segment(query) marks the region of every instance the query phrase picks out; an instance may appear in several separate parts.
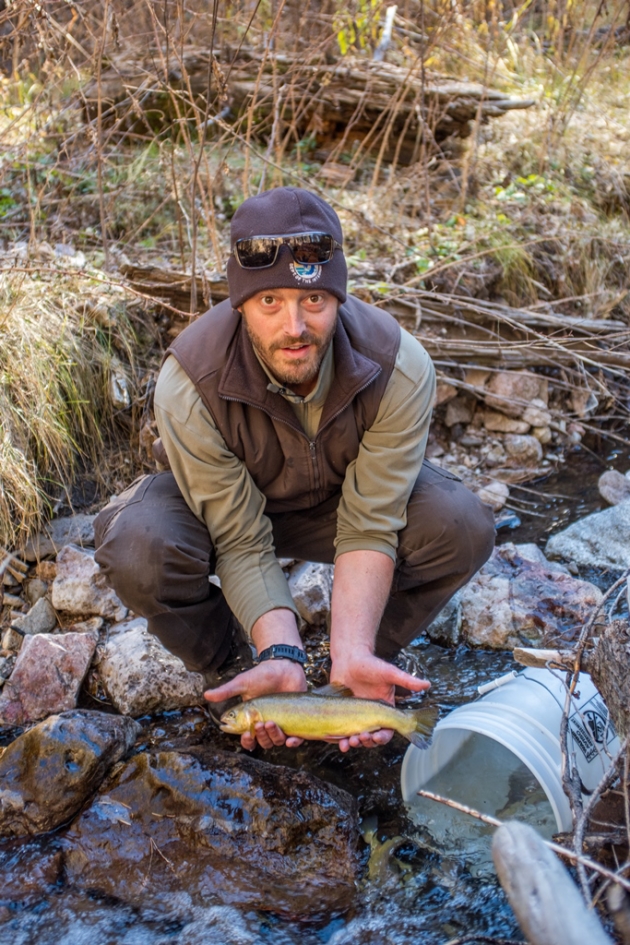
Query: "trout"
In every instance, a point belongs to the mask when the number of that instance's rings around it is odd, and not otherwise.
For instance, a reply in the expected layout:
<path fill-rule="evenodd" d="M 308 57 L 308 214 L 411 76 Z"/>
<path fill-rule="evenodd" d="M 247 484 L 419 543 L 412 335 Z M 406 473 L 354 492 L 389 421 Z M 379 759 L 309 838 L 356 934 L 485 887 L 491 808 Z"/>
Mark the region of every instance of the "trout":
<path fill-rule="evenodd" d="M 384 728 L 393 729 L 419 748 L 429 747 L 431 734 L 437 720 L 437 708 L 427 707 L 414 710 L 400 710 L 384 702 L 354 697 L 349 689 L 328 686 L 306 693 L 281 693 L 258 697 L 232 707 L 221 716 L 220 727 L 223 732 L 234 734 L 249 732 L 254 737 L 256 722 L 274 721 L 286 735 L 311 740 L 333 739 L 337 740 L 364 732 L 371 732 Z"/>

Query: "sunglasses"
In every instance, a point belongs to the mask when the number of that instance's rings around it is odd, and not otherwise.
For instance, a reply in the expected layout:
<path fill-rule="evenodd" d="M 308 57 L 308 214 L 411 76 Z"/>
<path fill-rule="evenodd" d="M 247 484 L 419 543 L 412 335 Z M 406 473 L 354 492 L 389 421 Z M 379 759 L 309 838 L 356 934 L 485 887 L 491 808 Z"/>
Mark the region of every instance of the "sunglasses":
<path fill-rule="evenodd" d="M 318 232 L 291 235 L 269 236 L 260 236 L 239 239 L 235 244 L 233 253 L 239 265 L 244 269 L 264 269 L 275 265 L 281 245 L 288 246 L 294 261 L 303 265 L 323 265 L 332 259 L 334 251 L 342 248 L 342 244 L 338 242 L 329 234 Z"/>

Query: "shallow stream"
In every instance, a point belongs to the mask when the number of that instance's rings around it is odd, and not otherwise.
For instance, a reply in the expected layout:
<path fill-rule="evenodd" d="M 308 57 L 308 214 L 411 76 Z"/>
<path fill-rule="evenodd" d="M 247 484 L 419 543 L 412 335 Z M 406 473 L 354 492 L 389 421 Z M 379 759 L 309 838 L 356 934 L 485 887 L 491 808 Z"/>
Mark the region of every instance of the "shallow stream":
<path fill-rule="evenodd" d="M 53 835 L 15 848 L 0 844 L 0 873 L 5 883 L 23 881 L 26 899 L 21 903 L 3 906 L 0 886 L 0 945 L 250 945 L 441 945 L 471 933 L 522 940 L 521 935 L 492 868 L 489 852 L 491 829 L 471 824 L 463 815 L 455 820 L 429 802 L 410 817 L 401 800 L 400 769 L 407 742 L 398 736 L 381 750 L 352 751 L 343 756 L 334 745 L 313 742 L 293 751 L 277 749 L 257 755 L 271 762 L 303 768 L 355 795 L 362 817 L 367 868 L 354 911 L 323 926 L 287 922 L 265 913 L 242 910 L 211 901 L 203 908 L 194 907 L 186 895 L 150 897 L 142 908 L 132 908 L 120 901 L 74 891 L 61 883 L 45 895 L 26 894 L 37 871 L 45 872 L 46 858 L 53 854 L 59 837 Z M 627 457 L 616 450 L 603 463 L 582 452 L 573 455 L 558 474 L 519 493 L 521 525 L 500 529 L 498 541 L 537 541 L 544 544 L 549 532 L 604 506 L 595 485 L 604 467 L 628 468 Z M 433 681 L 429 699 L 445 712 L 475 697 L 477 687 L 514 668 L 510 653 L 444 649 L 420 640 L 405 652 L 405 664 Z M 143 746 L 179 749 L 202 741 L 239 751 L 237 739 L 219 733 L 202 708 L 143 719 Z M 541 818 L 545 834 L 551 830 L 543 799 L 525 772 L 510 768 L 508 759 L 504 785 L 495 785 L 496 797 L 486 801 L 487 812 L 509 817 L 517 811 Z M 471 779 L 478 764 L 475 742 L 468 745 L 467 764 Z M 467 801 L 484 806 L 472 789 Z M 436 788 L 445 792 L 449 785 L 440 783 Z"/>

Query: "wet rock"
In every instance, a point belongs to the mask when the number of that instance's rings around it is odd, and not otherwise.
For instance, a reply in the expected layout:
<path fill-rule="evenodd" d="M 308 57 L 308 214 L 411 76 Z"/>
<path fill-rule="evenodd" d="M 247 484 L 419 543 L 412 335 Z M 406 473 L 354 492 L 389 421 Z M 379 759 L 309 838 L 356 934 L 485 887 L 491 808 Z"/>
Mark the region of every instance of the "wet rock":
<path fill-rule="evenodd" d="M 230 905 L 268 910 L 290 917 L 329 918 L 346 910 L 353 902 L 359 871 L 357 853 L 358 823 L 354 800 L 347 794 L 301 771 L 283 768 L 240 755 L 197 749 L 189 753 L 163 752 L 138 754 L 113 774 L 92 803 L 71 826 L 64 840 L 66 877 L 72 885 L 97 891 L 136 904 L 155 894 L 168 895 L 185 890 L 197 906 L 215 897 Z"/>
<path fill-rule="evenodd" d="M 490 410 L 484 411 L 484 424 L 487 430 L 494 432 L 524 434 L 528 433 L 531 425 L 527 422 L 510 417 L 502 413 Z"/>
<path fill-rule="evenodd" d="M 33 635 L 43 633 L 47 633 L 55 628 L 57 624 L 57 619 L 55 611 L 51 604 L 46 598 L 41 597 L 27 613 L 14 618 L 12 622 L 13 626 L 20 630 L 26 635 Z"/>
<path fill-rule="evenodd" d="M 52 603 L 57 610 L 83 616 L 98 615 L 118 621 L 123 620 L 128 612 L 113 590 L 105 582 L 105 578 L 94 558 L 94 552 L 80 548 L 73 544 L 67 544 L 57 555 L 57 573 L 52 585 Z"/>
<path fill-rule="evenodd" d="M 200 674 L 188 672 L 181 660 L 169 653 L 154 636 L 147 632 L 147 621 L 143 618 L 138 618 L 115 627 L 114 634 L 100 650 L 98 665 L 100 680 L 111 702 L 119 712 L 135 717 L 148 713 L 190 706 L 203 702 L 204 680 Z"/>
<path fill-rule="evenodd" d="M 96 634 L 67 633 L 54 635 L 44 634 L 24 637 L 14 671 L 4 687 L 0 699 L 0 725 L 17 726 L 44 718 L 49 715 L 74 708 L 80 687 L 89 667 L 97 642 Z"/>
<path fill-rule="evenodd" d="M 491 506 L 494 511 L 498 511 L 503 508 L 509 496 L 509 488 L 505 483 L 496 481 L 485 485 L 477 491 L 478 497 L 486 504 Z"/>
<path fill-rule="evenodd" d="M 507 434 L 504 441 L 506 451 L 508 455 L 510 465 L 537 465 L 543 460 L 543 452 L 542 447 L 538 439 L 534 436 L 526 435 Z"/>
<path fill-rule="evenodd" d="M 598 488 L 601 495 L 609 504 L 614 506 L 630 499 L 630 478 L 615 470 L 606 470 L 600 477 L 598 481 Z"/>
<path fill-rule="evenodd" d="M 532 545 L 517 546 L 510 543 L 495 549 L 491 558 L 471 581 L 461 592 L 461 619 L 462 637 L 471 645 L 497 649 L 505 649 L 523 645 L 557 645 L 561 642 L 573 639 L 602 597 L 598 588 L 588 582 L 579 580 L 546 560 L 538 548 Z"/>
<path fill-rule="evenodd" d="M 308 562 L 302 562 L 292 569 L 288 579 L 289 589 L 300 615 L 306 623 L 313 625 L 321 625 L 325 623 L 330 612 L 334 565 Z"/>
<path fill-rule="evenodd" d="M 526 407 L 535 399 L 542 401 L 545 406 L 548 401 L 548 386 L 547 379 L 526 371 L 512 371 L 508 372 L 499 372 L 493 375 L 487 386 L 486 402 L 487 406 L 515 418 L 521 417 Z"/>
<path fill-rule="evenodd" d="M 624 570 L 630 567 L 630 501 L 625 501 L 618 505 L 584 517 L 550 538 L 547 543 L 545 552 L 548 557 L 556 557 L 575 562 L 578 566 Z"/>
<path fill-rule="evenodd" d="M 2 880 L 0 887 L 0 905 L 33 905 L 42 899 L 46 894 L 51 893 L 60 880 L 63 862 L 63 855 L 61 849 L 43 849 L 38 841 L 23 841 L 5 842 L 0 852 L 0 873 Z M 7 918 L 15 918 L 15 912 L 9 912 Z"/>
<path fill-rule="evenodd" d="M 454 647 L 459 644 L 461 636 L 461 611 L 460 592 L 457 592 L 447 603 L 443 609 L 427 628 L 426 633 L 431 641 L 441 646 Z"/>
<path fill-rule="evenodd" d="M 132 719 L 90 710 L 77 709 L 47 718 L 12 742 L 0 757 L 0 837 L 18 837 L 47 832 L 68 821 L 99 786 L 112 765 L 123 757 L 133 745 L 141 727 Z"/>
<path fill-rule="evenodd" d="M 24 556 L 27 561 L 34 561 L 57 554 L 63 547 L 71 543 L 82 546 L 94 546 L 94 530 L 93 523 L 96 515 L 78 514 L 70 517 L 55 519 L 41 532 L 32 540 L 27 543 Z"/>

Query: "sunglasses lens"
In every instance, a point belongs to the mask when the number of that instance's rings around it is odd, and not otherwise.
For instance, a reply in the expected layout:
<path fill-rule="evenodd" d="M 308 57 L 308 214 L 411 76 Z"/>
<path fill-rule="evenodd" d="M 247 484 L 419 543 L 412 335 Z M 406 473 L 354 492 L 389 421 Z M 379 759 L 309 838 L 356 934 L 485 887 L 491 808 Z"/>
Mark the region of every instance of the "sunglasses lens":
<path fill-rule="evenodd" d="M 308 233 L 294 236 L 264 237 L 245 238 L 237 241 L 235 251 L 239 262 L 242 268 L 251 269 L 268 268 L 275 263 L 279 247 L 283 244 L 287 244 L 296 263 L 305 265 L 322 264 L 329 261 L 333 255 L 335 244 L 332 236 L 324 233 Z"/>
<path fill-rule="evenodd" d="M 333 249 L 333 239 L 329 234 L 313 233 L 286 240 L 289 244 L 296 262 L 300 264 L 321 264 L 331 260 Z"/>
<path fill-rule="evenodd" d="M 239 263 L 243 268 L 250 269 L 265 268 L 273 265 L 277 252 L 278 242 L 275 238 L 257 237 L 249 239 L 242 239 L 237 242 L 235 248 Z"/>

